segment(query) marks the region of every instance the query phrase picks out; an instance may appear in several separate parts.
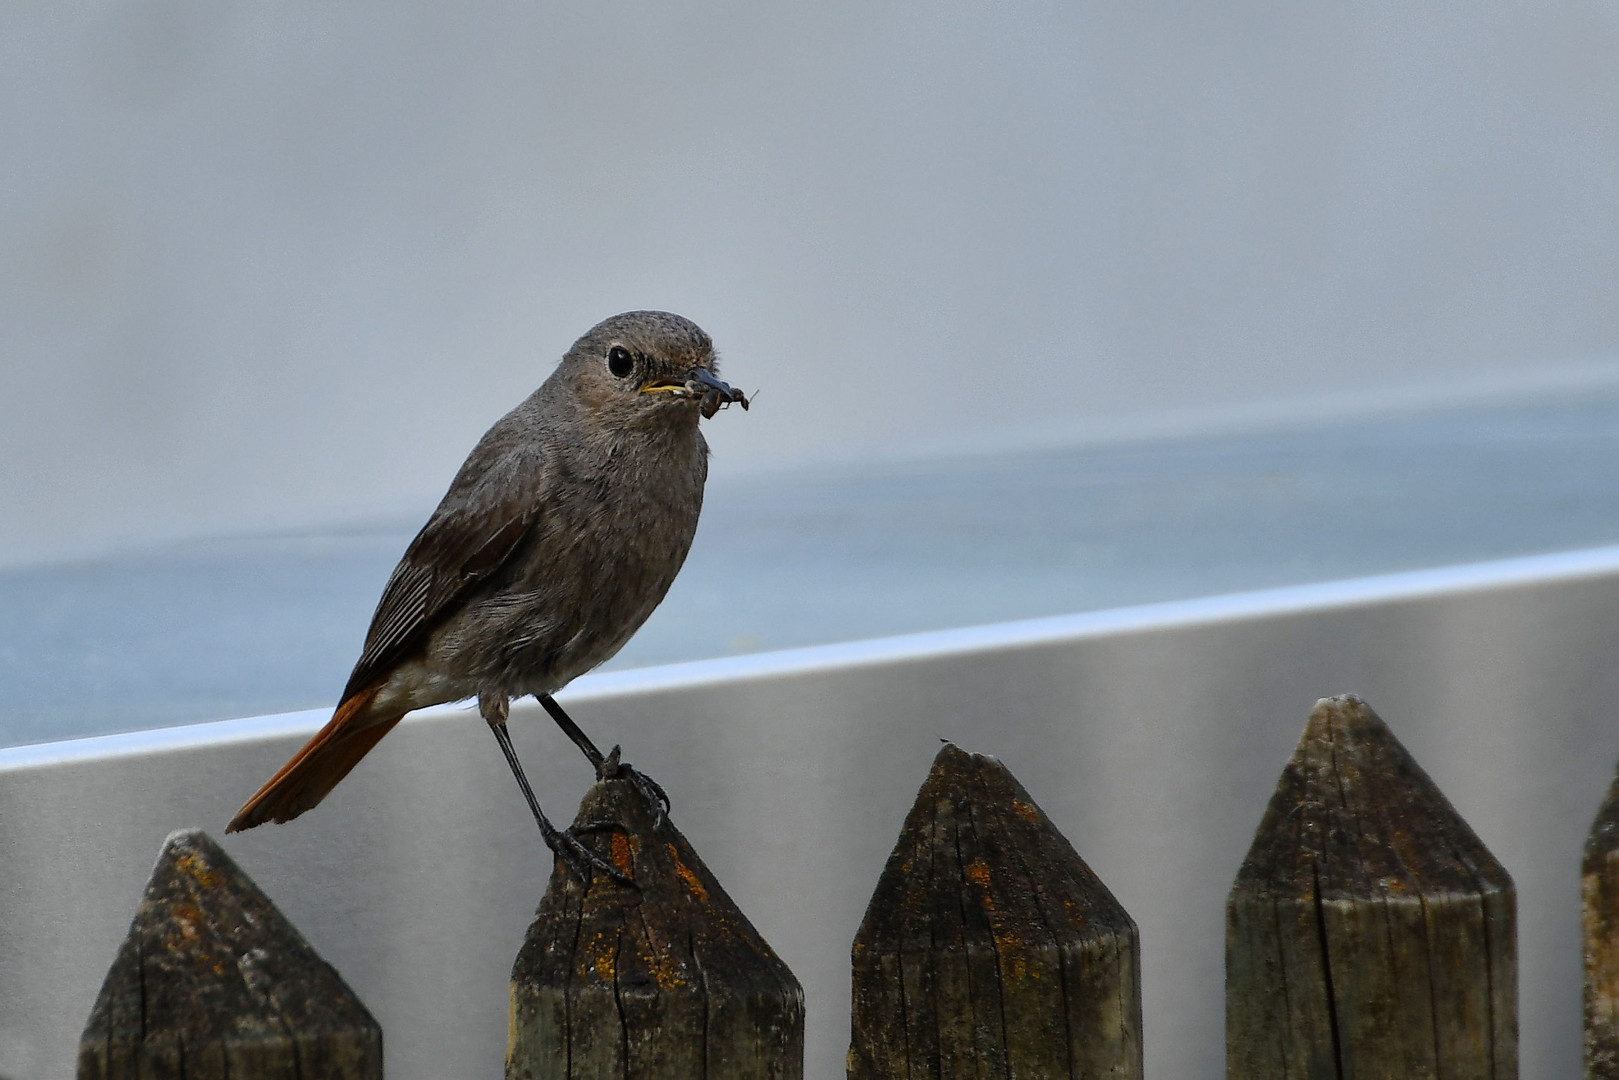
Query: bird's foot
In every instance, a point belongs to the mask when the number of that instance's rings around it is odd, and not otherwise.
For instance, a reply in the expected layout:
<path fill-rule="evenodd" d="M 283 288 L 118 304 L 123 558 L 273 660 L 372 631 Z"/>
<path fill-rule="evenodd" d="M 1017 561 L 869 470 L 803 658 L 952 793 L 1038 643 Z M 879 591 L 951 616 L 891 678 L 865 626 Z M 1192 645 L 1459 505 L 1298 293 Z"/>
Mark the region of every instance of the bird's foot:
<path fill-rule="evenodd" d="M 546 823 L 547 827 L 542 829 L 542 837 L 549 848 L 587 886 L 592 883 L 594 871 L 599 871 L 618 884 L 634 888 L 636 884 L 629 875 L 583 842 L 580 835 L 595 832 L 622 830 L 620 823 L 609 821 L 578 823 L 566 830 L 558 830 Z"/>
<path fill-rule="evenodd" d="M 627 763 L 621 762 L 621 747 L 616 745 L 597 767 L 597 780 L 627 779 L 639 790 L 652 806 L 654 813 L 654 828 L 661 827 L 671 807 L 668 795 L 656 781 Z"/>

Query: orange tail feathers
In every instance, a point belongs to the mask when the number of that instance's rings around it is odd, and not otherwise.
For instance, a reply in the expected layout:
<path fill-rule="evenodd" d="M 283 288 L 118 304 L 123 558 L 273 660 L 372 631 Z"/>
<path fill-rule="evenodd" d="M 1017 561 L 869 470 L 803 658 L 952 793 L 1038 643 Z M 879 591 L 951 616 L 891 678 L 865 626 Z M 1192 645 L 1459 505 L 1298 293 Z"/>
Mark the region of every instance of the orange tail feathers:
<path fill-rule="evenodd" d="M 317 805 L 405 715 L 375 717 L 369 710 L 381 686 L 373 686 L 342 701 L 331 720 L 238 811 L 225 832 L 237 832 L 271 821 L 285 823 Z"/>

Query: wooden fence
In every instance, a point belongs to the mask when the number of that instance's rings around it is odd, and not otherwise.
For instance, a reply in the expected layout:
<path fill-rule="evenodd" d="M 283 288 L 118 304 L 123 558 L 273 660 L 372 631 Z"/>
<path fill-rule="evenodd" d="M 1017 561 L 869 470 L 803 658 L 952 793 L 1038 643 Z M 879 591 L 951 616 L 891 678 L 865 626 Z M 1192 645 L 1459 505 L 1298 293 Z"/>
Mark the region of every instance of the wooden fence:
<path fill-rule="evenodd" d="M 1320 701 L 1273 795 L 1226 902 L 1227 1076 L 1233 1078 L 1515 1078 L 1517 1071 L 1515 891 L 1509 877 L 1381 720 L 1357 697 Z M 850 1079 L 1141 1077 L 1140 933 L 1129 915 L 1003 765 L 946 745 L 917 795 L 854 941 Z M 512 971 L 507 1078 L 802 1078 L 804 997 L 796 981 L 669 820 L 654 821 L 638 792 L 612 779 L 588 793 L 578 820 L 619 822 L 602 848 L 637 886 L 555 872 Z M 170 836 L 81 1038 L 80 1078 L 368 1080 L 382 1076 L 382 1031 L 355 996 L 208 836 L 194 830 Z M 1586 1074 L 1590 1080 L 1619 1080 L 1619 778 L 1591 830 L 1584 861 Z"/>

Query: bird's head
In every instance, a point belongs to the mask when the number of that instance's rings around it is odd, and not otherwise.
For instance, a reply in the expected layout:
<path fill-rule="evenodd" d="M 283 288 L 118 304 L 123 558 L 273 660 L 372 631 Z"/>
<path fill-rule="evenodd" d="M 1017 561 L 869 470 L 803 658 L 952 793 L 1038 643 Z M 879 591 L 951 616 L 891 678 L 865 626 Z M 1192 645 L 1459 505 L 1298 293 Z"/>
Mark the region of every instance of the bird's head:
<path fill-rule="evenodd" d="M 747 397 L 718 378 L 717 361 L 711 340 L 703 330 L 682 316 L 660 311 L 634 311 L 613 316 L 591 329 L 571 347 L 562 365 L 580 401 L 592 414 L 626 425 L 653 417 L 711 417 L 721 408 L 735 402 L 748 409 Z"/>

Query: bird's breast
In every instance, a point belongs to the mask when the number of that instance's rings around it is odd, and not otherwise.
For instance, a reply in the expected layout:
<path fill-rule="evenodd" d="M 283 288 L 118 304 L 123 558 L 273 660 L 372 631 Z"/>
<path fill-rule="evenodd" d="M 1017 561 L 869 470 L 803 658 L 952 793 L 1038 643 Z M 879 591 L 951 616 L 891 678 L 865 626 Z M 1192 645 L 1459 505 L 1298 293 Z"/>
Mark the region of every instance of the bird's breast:
<path fill-rule="evenodd" d="M 661 601 L 686 558 L 696 529 L 706 475 L 706 453 L 700 456 L 623 452 L 602 456 L 602 468 L 569 470 L 542 497 L 532 534 L 499 575 L 436 634 L 429 645 L 428 663 L 470 678 L 477 693 L 531 694 L 551 692 L 614 655 Z"/>

